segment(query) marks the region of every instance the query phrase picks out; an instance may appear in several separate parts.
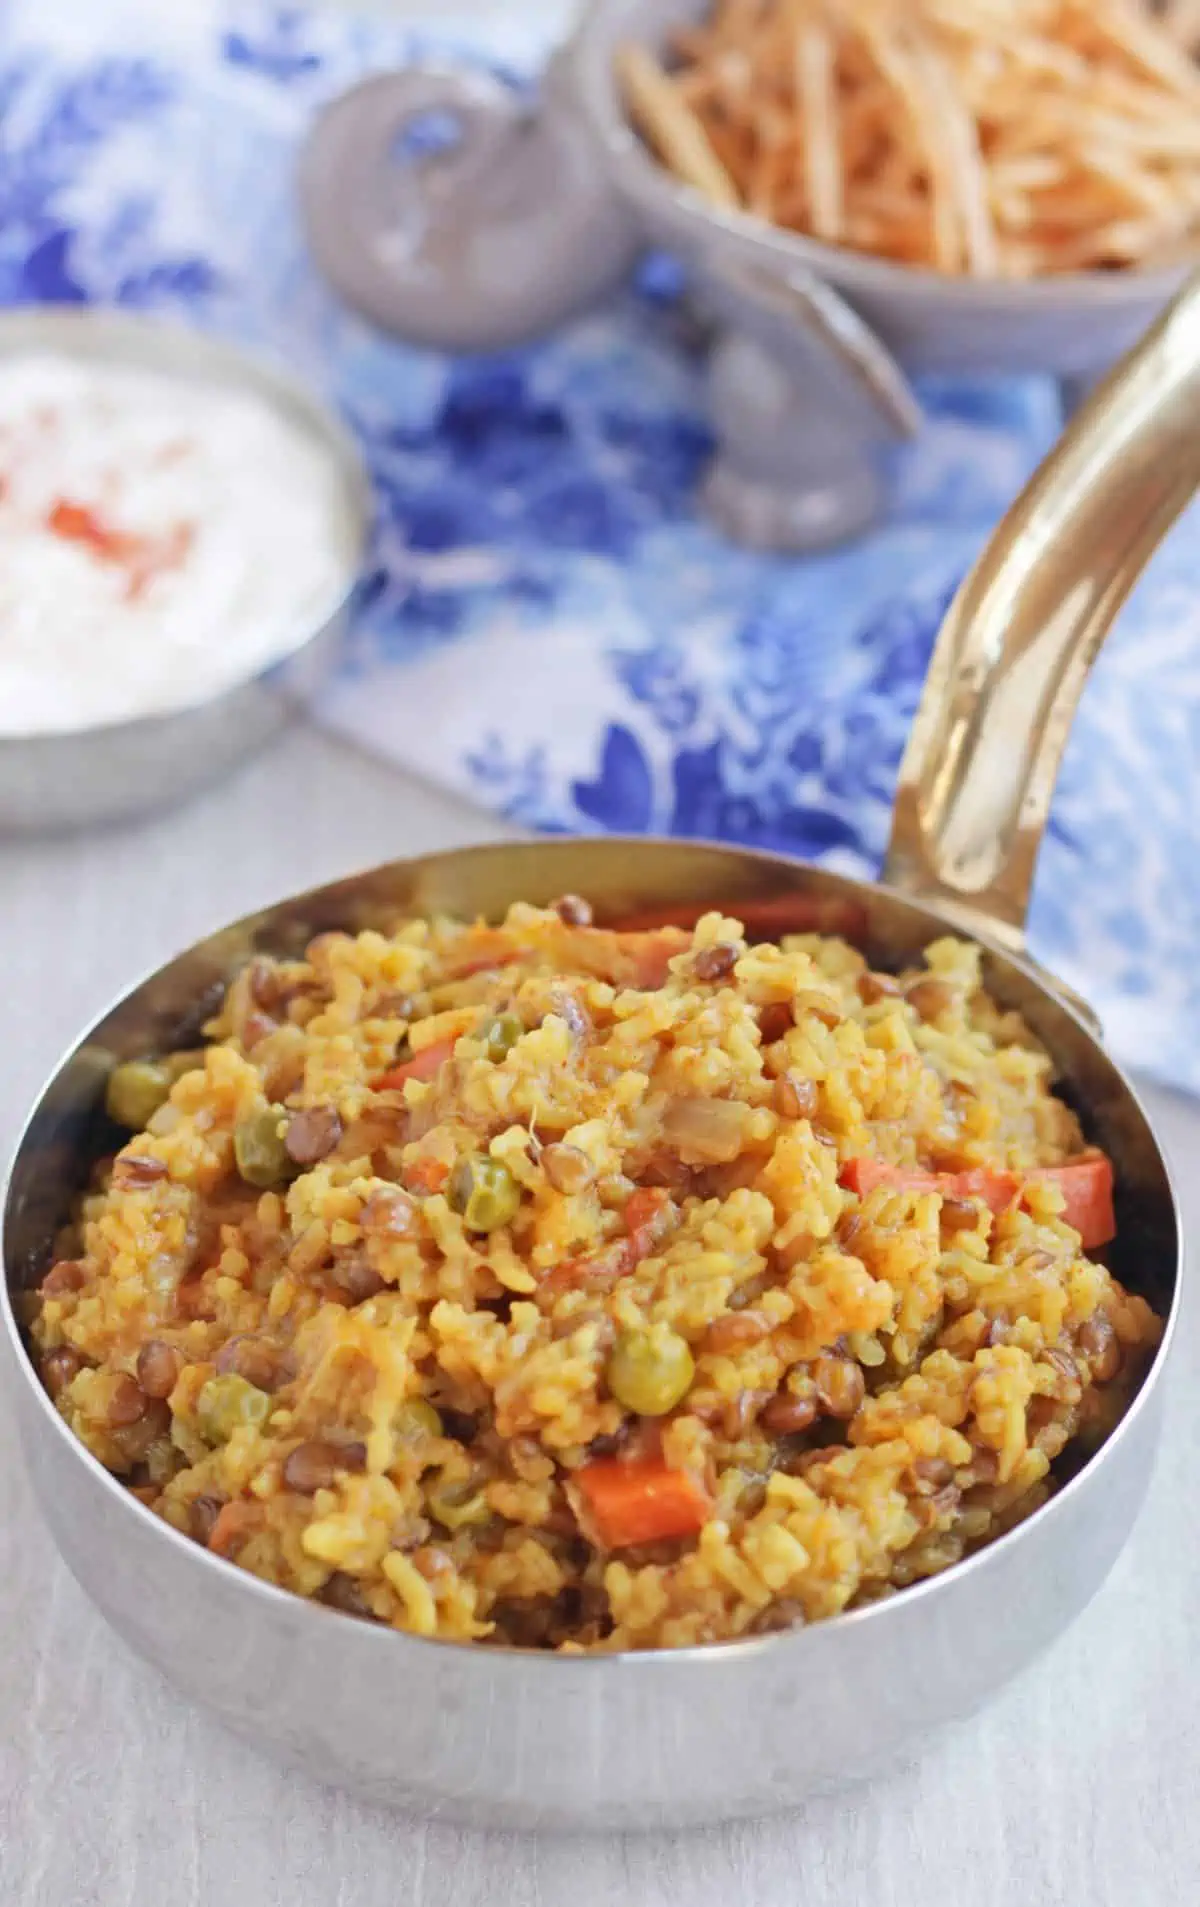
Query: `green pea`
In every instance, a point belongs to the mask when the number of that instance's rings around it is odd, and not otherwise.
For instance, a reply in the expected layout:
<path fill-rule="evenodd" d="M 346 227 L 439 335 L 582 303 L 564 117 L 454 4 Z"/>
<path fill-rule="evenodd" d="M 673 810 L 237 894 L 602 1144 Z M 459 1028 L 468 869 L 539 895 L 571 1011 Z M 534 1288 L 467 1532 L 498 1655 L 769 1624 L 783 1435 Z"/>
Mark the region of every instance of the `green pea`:
<path fill-rule="evenodd" d="M 201 1433 L 211 1445 L 225 1444 L 240 1427 L 262 1425 L 272 1407 L 269 1395 L 240 1376 L 231 1373 L 212 1377 L 202 1388 L 197 1399 L 197 1417 Z"/>
<path fill-rule="evenodd" d="M 472 1490 L 461 1485 L 441 1485 L 429 1490 L 426 1500 L 430 1515 L 447 1529 L 454 1531 L 464 1528 L 478 1527 L 490 1520 L 491 1512 L 484 1489 Z"/>
<path fill-rule="evenodd" d="M 478 1036 L 485 1044 L 488 1057 L 494 1062 L 499 1063 L 522 1036 L 525 1030 L 522 1020 L 514 1012 L 503 1012 L 486 1021 Z"/>
<path fill-rule="evenodd" d="M 166 1102 L 170 1094 L 171 1080 L 165 1065 L 149 1060 L 132 1060 L 116 1066 L 108 1077 L 105 1102 L 108 1114 L 117 1124 L 136 1132 L 143 1131 L 153 1116 Z"/>
<path fill-rule="evenodd" d="M 438 1437 L 442 1435 L 442 1422 L 437 1410 L 425 1398 L 417 1396 L 404 1401 L 397 1412 L 395 1422 L 397 1430 L 402 1438 L 406 1440 L 422 1437 Z"/>
<path fill-rule="evenodd" d="M 461 1214 L 468 1230 L 487 1233 L 511 1222 L 520 1205 L 520 1189 L 508 1168 L 501 1162 L 485 1155 L 475 1155 L 460 1159 L 451 1175 L 447 1195 L 452 1208 Z"/>
<path fill-rule="evenodd" d="M 626 1331 L 618 1338 L 606 1366 L 607 1383 L 612 1396 L 627 1409 L 641 1416 L 660 1416 L 669 1412 L 688 1392 L 694 1373 L 694 1362 L 688 1344 L 675 1332 L 661 1328 L 651 1331 Z"/>
<path fill-rule="evenodd" d="M 243 1180 L 256 1187 L 269 1188 L 295 1175 L 296 1168 L 287 1151 L 283 1133 L 288 1114 L 278 1105 L 268 1105 L 246 1116 L 238 1122 L 234 1132 L 234 1152 L 237 1169 Z"/>

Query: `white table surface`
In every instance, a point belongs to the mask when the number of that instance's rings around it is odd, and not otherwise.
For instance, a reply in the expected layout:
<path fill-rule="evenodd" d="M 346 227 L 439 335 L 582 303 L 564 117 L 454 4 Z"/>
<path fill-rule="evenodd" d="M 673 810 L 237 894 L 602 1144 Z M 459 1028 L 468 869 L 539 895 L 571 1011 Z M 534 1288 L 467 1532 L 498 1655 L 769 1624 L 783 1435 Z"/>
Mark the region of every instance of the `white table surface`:
<path fill-rule="evenodd" d="M 1200 1310 L 1187 1310 L 1168 1408 L 1166 1446 L 1134 1538 L 1107 1585 L 1070 1634 L 988 1711 L 888 1780 L 766 1823 L 622 1840 L 532 1840 L 475 1834 L 387 1815 L 279 1772 L 181 1701 L 112 1636 L 60 1564 L 26 1486 L 2 1396 L 0 1403 L 0 1675 L 0 1907 L 408 1907 L 838 1907 L 1181 1907 L 1200 1899 L 1200 1680 L 1196 1633 L 1200 1610 Z M 300 728 L 248 769 L 186 810 L 136 829 L 49 843 L 0 845 L 0 1148 L 6 1155 L 39 1084 L 70 1037 L 138 972 L 210 927 L 270 897 L 377 860 L 498 833 L 489 819 Z M 1146 1095 L 1177 1165 L 1191 1230 L 1200 1232 L 1200 1109 L 1153 1088 Z M 479 14 L 500 0 L 467 0 Z"/>

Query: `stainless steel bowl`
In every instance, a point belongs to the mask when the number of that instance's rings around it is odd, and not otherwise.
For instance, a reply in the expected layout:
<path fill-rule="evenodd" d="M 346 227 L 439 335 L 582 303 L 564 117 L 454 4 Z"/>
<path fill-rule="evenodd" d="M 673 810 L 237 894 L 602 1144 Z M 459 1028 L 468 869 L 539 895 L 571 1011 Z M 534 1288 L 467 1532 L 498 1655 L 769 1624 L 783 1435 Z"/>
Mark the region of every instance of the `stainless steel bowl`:
<path fill-rule="evenodd" d="M 1200 480 L 1200 285 L 1183 299 L 1076 422 L 966 583 L 942 631 L 902 778 L 886 886 L 861 883 L 775 856 L 683 842 L 598 840 L 497 845 L 393 864 L 270 907 L 193 948 L 137 987 L 85 1034 L 47 1085 L 19 1145 L 7 1194 L 4 1228 L 8 1378 L 35 1487 L 67 1564 L 116 1629 L 187 1694 L 288 1763 L 381 1802 L 498 1826 L 600 1829 L 702 1822 L 785 1807 L 908 1753 L 930 1729 L 965 1716 L 1051 1642 L 1098 1588 L 1125 1541 L 1147 1487 L 1179 1300 L 1182 1240 L 1166 1164 L 1144 1112 L 1086 1014 L 1023 954 L 1020 925 L 1053 774 L 1088 663 L 1145 557 Z M 875 963 L 903 963 L 942 931 L 976 931 L 985 945 L 987 982 L 999 1000 L 1020 1010 L 1053 1055 L 1065 1090 L 1116 1163 L 1120 1205 L 1114 1269 L 1165 1316 L 1164 1341 L 1128 1413 L 1098 1453 L 1037 1514 L 966 1562 L 884 1602 L 798 1632 L 700 1649 L 602 1657 L 547 1655 L 423 1640 L 360 1623 L 266 1585 L 184 1539 L 138 1502 L 77 1443 L 41 1388 L 19 1330 L 20 1302 L 101 1141 L 103 1080 L 116 1059 L 190 1040 L 205 999 L 256 951 L 291 952 L 328 927 L 359 929 L 430 911 L 496 916 L 516 896 L 544 903 L 568 888 L 587 893 L 605 918 L 795 897 L 846 918 Z"/>
<path fill-rule="evenodd" d="M 711 0 L 595 0 L 550 64 L 536 112 L 496 81 L 460 71 L 414 67 L 373 76 L 335 100 L 317 122 L 300 168 L 301 198 L 314 257 L 338 290 L 376 322 L 419 344 L 470 350 L 504 348 L 556 326 L 619 282 L 639 248 L 658 243 L 683 259 L 717 334 L 710 359 L 710 407 L 718 449 L 703 496 L 721 526 L 742 542 L 792 550 L 819 547 L 852 534 L 877 518 L 886 502 L 877 453 L 917 430 L 920 414 L 908 375 L 1049 373 L 1073 383 L 1095 377 L 1126 349 L 1178 288 L 1187 266 L 1066 274 L 1020 283 L 955 278 L 817 241 L 743 213 L 720 211 L 659 164 L 631 127 L 614 76 L 614 51 L 629 39 L 662 49 L 674 29 L 707 16 Z M 459 148 L 420 168 L 397 168 L 396 141 L 413 120 L 432 109 L 458 117 L 463 131 Z"/>
<path fill-rule="evenodd" d="M 337 646 L 349 597 L 364 554 L 371 517 L 369 486 L 353 440 L 339 421 L 285 372 L 215 337 L 138 315 L 92 307 L 19 307 L 0 311 L 0 359 L 45 349 L 85 360 L 161 371 L 182 380 L 246 389 L 265 401 L 320 448 L 339 479 L 341 498 L 335 530 L 341 553 L 340 575 L 325 604 L 286 637 L 275 660 L 219 694 L 167 713 L 77 730 L 24 737 L 0 734 L 0 832 L 23 833 L 59 830 L 108 822 L 171 804 L 221 775 L 271 736 L 324 675 Z"/>

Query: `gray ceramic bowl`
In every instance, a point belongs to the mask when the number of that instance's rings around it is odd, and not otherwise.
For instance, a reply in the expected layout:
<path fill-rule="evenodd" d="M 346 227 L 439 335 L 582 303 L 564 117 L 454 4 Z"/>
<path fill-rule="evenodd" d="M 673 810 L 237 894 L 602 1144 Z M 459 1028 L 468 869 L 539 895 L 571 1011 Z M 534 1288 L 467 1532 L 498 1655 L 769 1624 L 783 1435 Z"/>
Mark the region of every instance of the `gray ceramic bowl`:
<path fill-rule="evenodd" d="M 368 482 L 352 438 L 339 421 L 285 372 L 222 340 L 149 317 L 94 307 L 16 307 L 0 313 L 0 358 L 45 350 L 96 363 L 124 364 L 161 371 L 182 380 L 250 390 L 316 445 L 336 477 L 339 503 L 331 531 L 337 539 L 340 568 L 327 600 L 286 634 L 270 667 L 260 664 L 220 693 L 167 712 L 60 733 L 0 734 L 0 833 L 42 832 L 97 825 L 172 804 L 219 777 L 274 734 L 323 675 L 336 650 L 350 593 L 362 560 L 371 518 Z"/>
<path fill-rule="evenodd" d="M 705 487 L 709 507 L 741 541 L 800 549 L 834 541 L 870 523 L 882 505 L 877 452 L 919 425 L 907 373 L 1046 373 L 1084 384 L 1119 356 L 1176 288 L 1185 269 L 1078 274 L 1028 283 L 983 283 L 901 266 L 779 230 L 745 214 L 718 212 L 659 165 L 629 125 L 613 79 L 613 49 L 633 38 L 661 48 L 675 26 L 704 16 L 709 0 L 595 0 L 549 70 L 536 114 L 504 88 L 477 75 L 417 68 L 374 77 L 334 102 L 317 124 L 301 165 L 301 194 L 314 256 L 337 287 L 375 322 L 416 343 L 473 351 L 507 347 L 549 330 L 620 280 L 639 248 L 661 244 L 686 260 L 717 334 L 711 356 L 712 412 L 720 448 Z M 395 140 L 414 118 L 432 109 L 449 110 L 462 120 L 462 142 L 450 157 L 414 169 L 396 167 Z"/>

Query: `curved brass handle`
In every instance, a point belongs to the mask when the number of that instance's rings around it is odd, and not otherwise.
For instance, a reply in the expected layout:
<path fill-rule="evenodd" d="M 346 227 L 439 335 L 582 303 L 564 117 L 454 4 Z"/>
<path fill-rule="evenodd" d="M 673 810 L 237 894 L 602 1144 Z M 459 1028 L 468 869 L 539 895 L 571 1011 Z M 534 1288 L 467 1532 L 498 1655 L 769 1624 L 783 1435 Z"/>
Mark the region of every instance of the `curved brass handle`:
<path fill-rule="evenodd" d="M 1020 950 L 1035 863 L 1066 738 L 1087 674 L 1113 619 L 1157 544 L 1200 485 L 1200 273 L 1077 412 L 1059 443 L 1010 510 L 952 603 L 938 638 L 902 767 L 884 879 L 937 902 L 967 926 Z"/>

